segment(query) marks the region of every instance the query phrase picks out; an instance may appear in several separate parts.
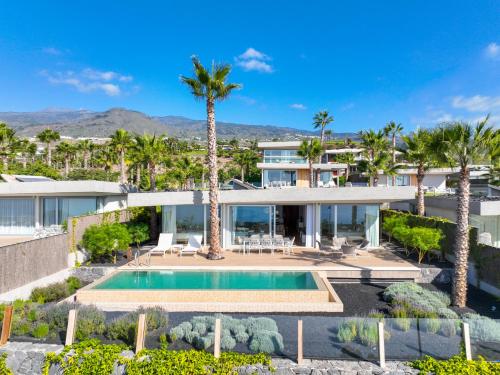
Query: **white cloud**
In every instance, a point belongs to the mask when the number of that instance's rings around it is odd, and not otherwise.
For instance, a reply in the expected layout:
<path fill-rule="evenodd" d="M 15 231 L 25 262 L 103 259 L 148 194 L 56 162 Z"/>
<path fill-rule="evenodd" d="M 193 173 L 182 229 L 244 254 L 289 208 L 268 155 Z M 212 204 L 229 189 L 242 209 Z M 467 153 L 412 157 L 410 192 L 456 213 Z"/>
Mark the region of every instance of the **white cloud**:
<path fill-rule="evenodd" d="M 303 104 L 299 103 L 295 103 L 290 105 L 290 108 L 300 110 L 305 110 L 308 108 Z"/>
<path fill-rule="evenodd" d="M 494 110 L 500 107 L 500 96 L 493 97 L 487 96 L 476 95 L 471 97 L 457 96 L 452 98 L 452 107 L 460 109 L 464 109 L 470 112 L 478 112 L 482 111 L 486 112 Z"/>
<path fill-rule="evenodd" d="M 45 77 L 49 83 L 56 85 L 64 85 L 72 87 L 78 91 L 84 93 L 101 92 L 109 96 L 118 96 L 123 93 L 123 89 L 121 85 L 126 84 L 132 81 L 133 77 L 129 75 L 124 75 L 111 71 L 100 71 L 88 68 L 78 73 L 70 70 L 65 71 L 51 72 L 44 70 L 39 73 Z"/>
<path fill-rule="evenodd" d="M 499 57 L 500 55 L 500 45 L 494 42 L 492 42 L 486 47 L 485 51 L 487 56 L 493 58 Z"/>
<path fill-rule="evenodd" d="M 340 110 L 341 111 L 343 112 L 346 111 L 353 109 L 355 107 L 355 103 L 351 102 L 350 102 L 346 104 L 341 107 Z"/>
<path fill-rule="evenodd" d="M 238 56 L 239 59 L 246 60 L 252 59 L 263 60 L 270 60 L 271 58 L 265 54 L 255 49 L 250 47 L 242 54 Z"/>
<path fill-rule="evenodd" d="M 257 100 L 253 98 L 247 96 L 241 95 L 235 95 L 235 98 L 240 101 L 247 105 L 255 105 L 257 102 Z"/>
<path fill-rule="evenodd" d="M 46 47 L 42 49 L 42 53 L 43 52 L 47 54 L 54 55 L 54 56 L 61 55 L 62 53 L 62 51 L 56 48 L 52 47 Z"/>
<path fill-rule="evenodd" d="M 274 70 L 271 64 L 267 63 L 272 59 L 269 56 L 253 48 L 248 48 L 244 53 L 235 58 L 236 65 L 240 67 L 246 71 L 256 71 L 264 73 L 272 73 Z"/>

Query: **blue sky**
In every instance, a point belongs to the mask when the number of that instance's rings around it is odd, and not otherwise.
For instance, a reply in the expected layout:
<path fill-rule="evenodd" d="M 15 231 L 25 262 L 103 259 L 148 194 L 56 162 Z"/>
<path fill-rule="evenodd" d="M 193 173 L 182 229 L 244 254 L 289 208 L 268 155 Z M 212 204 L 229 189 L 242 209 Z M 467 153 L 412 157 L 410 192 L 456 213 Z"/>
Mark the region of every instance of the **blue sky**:
<path fill-rule="evenodd" d="M 131 108 L 153 115 L 179 115 L 199 119 L 204 118 L 204 105 L 193 100 L 187 89 L 179 83 L 179 74 L 191 74 L 190 55 L 197 54 L 205 64 L 214 60 L 232 63 L 231 81 L 243 84 L 243 89 L 217 108 L 217 120 L 256 124 L 270 124 L 309 128 L 315 111 L 329 109 L 336 118 L 332 129 L 339 132 L 381 127 L 390 120 L 400 122 L 408 129 L 454 119 L 475 120 L 490 112 L 493 122 L 500 125 L 500 5 L 499 1 L 298 1 L 115 1 L 43 1 L 3 2 L 0 14 L 0 111 L 30 111 L 50 107 L 104 110 L 113 107 Z"/>

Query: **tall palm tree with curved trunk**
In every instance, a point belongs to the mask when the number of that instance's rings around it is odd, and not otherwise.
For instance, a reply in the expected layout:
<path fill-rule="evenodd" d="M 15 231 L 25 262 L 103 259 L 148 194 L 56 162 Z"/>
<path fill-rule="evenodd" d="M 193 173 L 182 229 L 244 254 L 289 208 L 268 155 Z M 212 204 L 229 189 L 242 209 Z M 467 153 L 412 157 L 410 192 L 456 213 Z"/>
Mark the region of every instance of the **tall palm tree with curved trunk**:
<path fill-rule="evenodd" d="M 47 165 L 51 167 L 52 161 L 52 152 L 51 147 L 52 143 L 57 141 L 60 140 L 60 133 L 49 128 L 47 128 L 41 132 L 36 136 L 39 141 L 45 144 L 46 144 L 47 160 Z"/>
<path fill-rule="evenodd" d="M 317 139 L 312 139 L 308 140 L 303 140 L 296 154 L 308 160 L 309 166 L 309 186 L 311 189 L 314 185 L 314 178 L 313 165 L 314 161 L 320 156 L 323 150 L 320 141 Z"/>
<path fill-rule="evenodd" d="M 71 159 L 75 157 L 76 150 L 75 146 L 69 143 L 69 142 L 64 141 L 60 143 L 59 143 L 56 148 L 57 153 L 61 155 L 64 161 L 64 173 L 65 177 L 67 177 L 70 171 L 70 165 Z"/>
<path fill-rule="evenodd" d="M 432 146 L 437 150 L 437 154 L 445 161 L 459 168 L 459 174 L 457 198 L 455 249 L 455 258 L 452 297 L 454 306 L 465 307 L 467 299 L 467 275 L 469 252 L 469 214 L 470 192 L 470 166 L 476 162 L 486 162 L 494 149 L 493 155 L 498 155 L 500 146 L 500 140 L 497 133 L 492 128 L 487 126 L 488 116 L 474 126 L 465 122 L 455 122 L 443 124 L 439 127 Z"/>
<path fill-rule="evenodd" d="M 15 152 L 17 148 L 18 143 L 17 139 L 15 135 L 15 131 L 6 124 L 4 123 L 0 123 L 0 156 L 2 161 L 3 167 L 3 172 L 6 173 L 9 167 L 9 159 Z"/>
<path fill-rule="evenodd" d="M 146 166 L 149 177 L 149 191 L 153 192 L 157 191 L 156 181 L 157 169 L 159 163 L 165 155 L 166 146 L 162 136 L 151 135 L 149 134 L 145 134 L 141 136 L 135 136 L 134 152 L 136 157 L 142 164 Z M 158 218 L 156 210 L 156 206 L 150 206 L 150 235 L 154 240 L 158 235 Z"/>
<path fill-rule="evenodd" d="M 392 162 L 393 168 L 396 164 L 396 140 L 397 136 L 401 134 L 404 128 L 403 127 L 400 123 L 396 124 L 394 121 L 390 121 L 384 128 L 384 132 L 386 136 L 391 137 L 392 149 L 391 147 L 392 155 Z M 395 173 L 392 177 L 392 185 L 395 186 L 396 182 L 396 177 Z"/>
<path fill-rule="evenodd" d="M 401 137 L 406 145 L 402 150 L 405 160 L 415 165 L 417 169 L 416 179 L 417 177 L 417 211 L 418 215 L 423 216 L 425 215 L 425 208 L 423 184 L 425 173 L 429 167 L 435 163 L 435 157 L 432 145 L 433 134 L 431 131 L 423 129 L 418 129 L 409 135 Z"/>
<path fill-rule="evenodd" d="M 110 144 L 113 149 L 119 154 L 120 158 L 120 183 L 124 184 L 127 182 L 126 169 L 125 158 L 127 150 L 132 146 L 132 138 L 128 131 L 124 129 L 117 129 L 111 136 L 111 140 Z"/>
<path fill-rule="evenodd" d="M 320 129 L 320 142 L 323 147 L 324 139 L 325 129 L 328 125 L 334 121 L 334 117 L 330 115 L 328 111 L 324 110 L 319 112 L 314 115 L 313 120 L 313 125 L 314 129 Z"/>
<path fill-rule="evenodd" d="M 210 71 L 202 65 L 197 57 L 193 57 L 192 60 L 194 71 L 194 77 L 181 76 L 180 78 L 183 83 L 187 85 L 196 99 L 204 100 L 206 105 L 207 119 L 208 166 L 209 168 L 209 192 L 210 214 L 210 224 L 209 259 L 222 259 L 219 232 L 218 199 L 218 179 L 216 125 L 215 116 L 215 103 L 226 100 L 234 90 L 242 86 L 238 84 L 226 82 L 231 70 L 231 66 L 227 64 L 213 64 Z"/>

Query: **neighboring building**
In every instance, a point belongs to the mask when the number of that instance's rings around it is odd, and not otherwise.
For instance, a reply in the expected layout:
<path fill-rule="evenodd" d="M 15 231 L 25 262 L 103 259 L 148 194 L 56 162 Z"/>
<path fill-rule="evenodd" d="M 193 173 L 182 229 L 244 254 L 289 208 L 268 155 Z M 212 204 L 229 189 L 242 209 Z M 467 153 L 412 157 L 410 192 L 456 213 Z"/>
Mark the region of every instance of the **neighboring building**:
<path fill-rule="evenodd" d="M 295 244 L 300 246 L 315 247 L 318 240 L 326 244 L 331 243 L 332 237 L 348 237 L 351 242 L 359 242 L 365 239 L 369 241 L 369 247 L 379 247 L 379 212 L 381 204 L 414 198 L 414 189 L 407 187 L 345 187 L 336 189 L 312 188 L 301 188 L 282 190 L 275 189 L 235 190 L 220 191 L 221 243 L 224 248 L 232 248 L 240 246 L 243 239 L 253 234 L 268 235 L 272 236 L 278 234 L 295 238 Z M 191 234 L 202 234 L 205 244 L 209 234 L 208 192 L 194 191 L 180 192 L 132 193 L 128 196 L 128 206 L 162 206 L 162 232 L 174 233 L 174 241 L 185 241 Z"/>
<path fill-rule="evenodd" d="M 277 187 L 309 187 L 309 166 L 307 160 L 297 155 L 301 142 L 299 141 L 291 141 L 289 142 L 259 142 L 258 147 L 262 153 L 262 162 L 257 163 L 257 167 L 262 170 L 262 187 L 266 188 Z M 320 180 L 317 186 L 328 187 L 339 186 L 339 177 L 345 173 L 346 165 L 344 164 L 326 162 L 312 164 L 315 171 L 320 170 Z"/>
<path fill-rule="evenodd" d="M 491 245 L 495 247 L 500 247 L 500 196 L 484 197 L 486 196 L 470 196 L 470 205 L 469 224 L 478 229 L 479 238 L 481 242 Z M 444 217 L 456 222 L 457 197 L 454 195 L 446 195 L 448 196 L 430 197 L 425 197 L 425 203 L 426 215 Z"/>
<path fill-rule="evenodd" d="M 48 227 L 61 226 L 67 218 L 86 214 L 112 211 L 126 208 L 128 187 L 113 182 L 91 181 L 56 181 L 46 178 L 34 176 L 17 176 L 1 175 L 5 183 L 0 183 L 0 235 L 10 235 L 17 236 L 32 235 L 39 229 Z"/>
<path fill-rule="evenodd" d="M 438 193 L 446 193 L 451 191 L 447 187 L 447 182 L 448 176 L 453 174 L 457 171 L 452 168 L 431 168 L 425 171 L 425 175 L 423 181 L 424 191 Z M 410 186 L 417 187 L 417 168 L 402 168 L 396 170 L 396 186 Z M 393 182 L 392 176 L 384 174 L 382 171 L 378 182 L 379 186 L 392 186 Z"/>

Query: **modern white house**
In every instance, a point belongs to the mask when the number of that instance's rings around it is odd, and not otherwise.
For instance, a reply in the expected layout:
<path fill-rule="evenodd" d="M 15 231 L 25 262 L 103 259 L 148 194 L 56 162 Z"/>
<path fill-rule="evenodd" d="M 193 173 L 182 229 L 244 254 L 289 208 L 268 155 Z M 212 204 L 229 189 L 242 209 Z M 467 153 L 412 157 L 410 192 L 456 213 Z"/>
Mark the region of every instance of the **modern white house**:
<path fill-rule="evenodd" d="M 279 187 L 309 187 L 309 164 L 305 158 L 298 156 L 297 153 L 301 143 L 300 141 L 290 141 L 288 142 L 262 142 L 258 143 L 258 147 L 262 154 L 262 161 L 256 164 L 261 171 L 262 175 L 262 187 L 266 188 Z M 320 170 L 320 179 L 317 186 L 328 187 L 339 186 L 338 178 L 345 173 L 347 165 L 338 163 L 330 162 L 322 158 L 321 162 L 314 163 L 313 168 L 315 171 Z"/>
<path fill-rule="evenodd" d="M 315 247 L 317 241 L 328 244 L 334 236 L 346 237 L 352 242 L 358 242 L 367 239 L 371 248 L 379 247 L 379 212 L 382 204 L 410 199 L 414 197 L 414 189 L 410 187 L 345 187 L 333 189 L 317 188 L 296 188 L 291 189 L 277 189 L 233 190 L 221 191 L 219 196 L 221 225 L 221 240 L 223 248 L 230 249 L 240 246 L 241 239 L 256 234 L 273 236 L 279 234 L 295 239 L 295 244 L 300 246 Z M 208 191 L 187 191 L 181 192 L 128 193 L 128 207 L 149 206 L 162 206 L 162 233 L 174 233 L 174 241 L 184 241 L 192 234 L 202 235 L 204 244 L 209 236 Z"/>
<path fill-rule="evenodd" d="M 55 181 L 50 179 L 33 176 L 8 176 L 2 175 L 4 183 L 0 183 L 0 236 L 29 236 L 34 234 L 38 229 L 62 225 L 68 217 L 86 214 L 112 211 L 126 208 L 129 187 L 112 182 L 92 181 Z"/>

